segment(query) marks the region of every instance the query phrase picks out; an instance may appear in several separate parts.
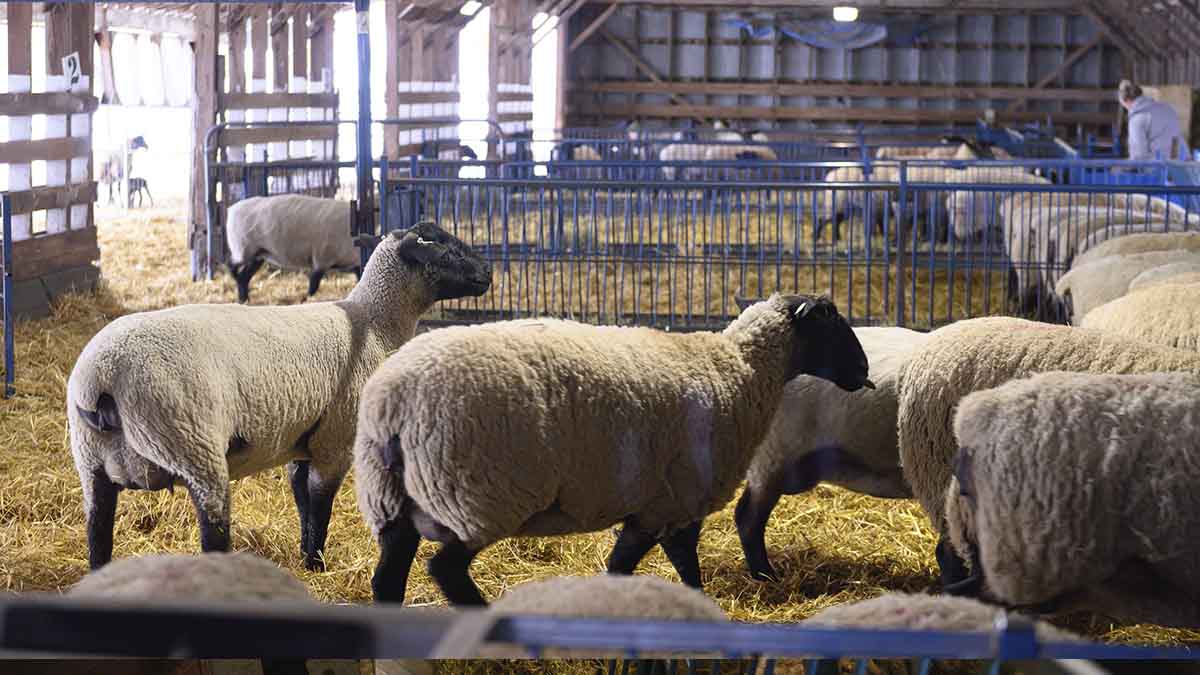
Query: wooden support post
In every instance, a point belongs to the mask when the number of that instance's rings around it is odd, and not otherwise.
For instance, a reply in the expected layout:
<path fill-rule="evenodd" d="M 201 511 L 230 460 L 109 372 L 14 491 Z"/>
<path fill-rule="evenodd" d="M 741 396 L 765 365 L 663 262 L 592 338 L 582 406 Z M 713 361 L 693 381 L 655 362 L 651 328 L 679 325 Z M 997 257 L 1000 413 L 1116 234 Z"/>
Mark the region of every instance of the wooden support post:
<path fill-rule="evenodd" d="M 93 74 L 93 40 L 94 8 L 85 4 L 58 4 L 46 5 L 46 91 L 68 91 L 71 87 L 64 72 L 62 59 L 74 52 L 78 55 L 81 75 L 90 79 Z M 46 115 L 46 137 L 51 138 L 76 136 L 85 139 L 84 154 L 59 161 L 46 162 L 46 186 L 63 186 L 89 180 L 91 175 L 90 114 L 75 115 Z M 90 208 L 84 204 L 77 207 L 47 209 L 46 233 L 61 233 L 73 228 L 82 229 L 91 225 Z"/>
<path fill-rule="evenodd" d="M 311 79 L 319 80 L 317 88 L 326 93 L 333 92 L 333 62 L 332 47 L 333 21 L 330 16 L 322 16 L 312 28 L 310 65 Z M 335 140 L 314 143 L 316 159 L 336 159 L 336 134 Z M 328 179 L 323 189 L 328 190 L 327 197 L 332 197 L 337 184 L 337 171 L 331 171 L 323 174 Z M 320 119 L 332 120 L 336 119 L 336 108 L 329 108 L 321 111 Z"/>
<path fill-rule="evenodd" d="M 302 6 L 297 6 L 292 15 L 292 42 L 291 47 L 292 67 L 291 80 L 288 88 L 292 93 L 306 94 L 308 90 L 308 49 L 307 26 L 309 10 Z M 289 155 L 294 158 L 307 156 L 307 141 L 301 140 L 290 142 Z M 289 121 L 307 121 L 309 117 L 308 108 L 290 108 L 288 115 Z"/>
<path fill-rule="evenodd" d="M 251 79 L 249 85 L 249 93 L 253 94 L 266 93 L 266 83 L 267 79 L 266 60 L 269 26 L 269 18 L 267 6 L 259 6 L 250 10 L 251 66 Z M 260 161 L 266 159 L 266 148 L 255 145 L 246 145 L 246 156 L 248 161 Z M 267 121 L 267 109 L 249 109 L 245 115 L 248 122 Z"/>
<path fill-rule="evenodd" d="M 32 23 L 32 3 L 12 3 L 7 7 L 8 89 L 9 93 L 30 93 L 32 85 L 32 53 L 31 49 Z M 31 189 L 31 166 L 28 162 L 9 164 L 9 189 L 14 192 Z M 8 136 L 10 142 L 29 141 L 32 137 L 32 116 L 13 116 L 8 118 L 9 131 Z M 14 242 L 31 238 L 31 217 L 27 214 L 17 214 L 12 217 L 12 234 Z"/>
<path fill-rule="evenodd" d="M 501 74 L 500 61 L 500 35 L 501 15 L 505 0 L 499 0 L 490 8 L 489 19 L 488 66 L 488 96 L 487 115 L 488 119 L 495 123 L 499 124 L 498 111 L 498 93 Z M 488 143 L 487 158 L 493 160 L 499 158 L 499 149 L 494 141 Z M 493 135 L 489 130 L 489 138 Z"/>
<path fill-rule="evenodd" d="M 272 92 L 287 92 L 289 81 L 289 36 L 288 25 L 289 13 L 284 10 L 281 4 L 275 4 L 272 8 L 269 30 L 271 36 L 272 56 L 275 64 Z M 282 160 L 288 157 L 288 144 L 284 142 L 270 143 L 269 156 L 271 160 Z M 286 107 L 270 108 L 268 120 L 272 122 L 287 121 L 288 111 Z"/>
<path fill-rule="evenodd" d="M 203 276 L 211 281 L 214 271 L 207 255 L 207 237 L 208 231 L 206 222 L 207 200 L 204 145 L 205 135 L 216 119 L 217 93 L 216 89 L 217 73 L 218 5 L 214 4 L 196 4 L 193 10 L 195 18 L 196 33 L 193 45 L 195 95 L 192 145 L 193 149 L 192 178 L 189 182 L 189 245 L 192 251 L 192 265 L 193 281 Z"/>
<path fill-rule="evenodd" d="M 385 110 L 385 118 L 396 119 L 399 114 L 399 61 L 405 57 L 400 53 L 400 27 L 399 22 L 400 0 L 385 0 L 384 8 L 385 36 L 386 43 L 384 68 L 385 72 L 384 84 Z M 385 156 L 391 160 L 399 159 L 399 131 L 397 126 L 384 125 L 382 130 Z"/>
<path fill-rule="evenodd" d="M 228 62 L 229 66 L 228 89 L 229 94 L 243 94 L 247 92 L 245 54 L 247 41 L 246 16 L 240 11 L 234 11 L 229 18 L 227 29 L 229 44 Z M 243 109 L 229 109 L 222 103 L 218 112 L 227 122 L 236 123 L 245 122 L 247 112 Z M 230 146 L 225 150 L 227 158 L 233 162 L 241 162 L 246 160 L 245 146 Z M 236 196 L 240 198 L 240 185 Z"/>
<path fill-rule="evenodd" d="M 107 23 L 107 9 L 102 7 L 97 11 L 98 23 L 96 30 L 96 39 L 98 43 L 100 55 L 100 63 L 97 75 L 101 79 L 102 89 L 101 101 L 106 104 L 119 105 L 120 101 L 115 85 L 115 75 L 112 54 L 112 35 Z"/>

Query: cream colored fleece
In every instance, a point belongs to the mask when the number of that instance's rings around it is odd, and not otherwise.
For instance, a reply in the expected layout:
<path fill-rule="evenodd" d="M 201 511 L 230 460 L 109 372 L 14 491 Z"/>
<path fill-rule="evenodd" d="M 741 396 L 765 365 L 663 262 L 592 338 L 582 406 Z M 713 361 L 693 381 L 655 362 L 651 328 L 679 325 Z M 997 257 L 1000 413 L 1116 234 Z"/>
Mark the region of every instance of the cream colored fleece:
<path fill-rule="evenodd" d="M 1056 283 L 1055 292 L 1061 298 L 1070 297 L 1073 311 L 1071 320 L 1073 325 L 1080 325 L 1088 313 L 1100 306 L 1127 294 L 1130 283 L 1141 273 L 1159 266 L 1177 263 L 1200 263 L 1200 254 L 1181 250 L 1172 250 L 1123 255 L 1117 255 L 1094 259 L 1084 265 L 1074 267 Z"/>
<path fill-rule="evenodd" d="M 100 466 L 118 484 L 158 466 L 183 480 L 210 514 L 229 517 L 229 481 L 297 459 L 311 459 L 311 470 L 326 478 L 345 474 L 350 467 L 359 392 L 376 365 L 414 334 L 419 315 L 433 304 L 433 292 L 420 270 L 409 267 L 396 253 L 400 240 L 387 236 L 376 248 L 360 281 L 345 300 L 292 306 L 191 305 L 124 316 L 107 325 L 85 346 L 70 375 L 67 390 L 67 411 L 72 453 L 83 484 L 85 511 L 92 507 L 89 475 Z M 94 410 L 102 393 L 114 397 L 124 425 L 123 433 L 101 433 L 84 423 L 76 409 Z M 299 438 L 315 427 L 305 449 L 296 446 Z M 231 451 L 231 440 L 245 441 Z"/>
<path fill-rule="evenodd" d="M 952 427 L 954 411 L 961 399 L 971 392 L 991 388 L 1015 378 L 1052 370 L 1101 373 L 1142 373 L 1160 371 L 1200 372 L 1200 353 L 1146 344 L 1142 341 L 1100 331 L 1001 317 L 962 320 L 933 332 L 929 340 L 916 350 L 901 368 L 899 378 L 898 428 L 901 461 L 905 477 L 936 530 L 944 532 L 944 499 L 957 446 Z"/>
<path fill-rule="evenodd" d="M 928 334 L 903 328 L 887 327 L 876 328 L 867 327 L 853 329 L 868 357 L 872 380 L 877 388 L 846 392 L 828 380 L 800 374 L 785 386 L 782 400 L 763 441 L 757 448 L 747 476 L 748 487 L 759 492 L 781 483 L 790 467 L 806 455 L 818 449 L 836 447 L 858 459 L 866 470 L 861 475 L 845 476 L 831 482 L 856 491 L 883 497 L 903 497 L 911 493 L 900 475 L 896 425 L 897 394 L 896 376 L 900 366 L 911 352 L 928 338 Z"/>
<path fill-rule="evenodd" d="M 66 593 L 72 596 L 158 600 L 251 602 L 256 601 L 296 601 L 316 603 L 303 582 L 274 563 L 251 553 L 239 552 L 214 552 L 196 555 L 182 554 L 159 554 L 128 557 L 116 560 L 88 574 Z"/>
<path fill-rule="evenodd" d="M 998 206 L 1004 192 L 955 190 L 946 195 L 946 207 L 950 224 L 957 239 L 966 240 L 998 223 Z M 1051 184 L 1048 179 L 1030 173 L 1020 166 L 971 166 L 962 171 L 955 182 L 1004 185 L 1009 184 Z"/>
<path fill-rule="evenodd" d="M 343 201 L 296 194 L 249 197 L 228 208 L 226 234 L 231 254 L 230 262 L 234 264 L 245 262 L 261 251 L 263 258 L 273 265 L 285 269 L 322 270 L 355 268 L 360 264 L 360 255 L 351 238 L 350 203 Z"/>
<path fill-rule="evenodd" d="M 1132 292 L 1141 289 L 1164 284 L 1190 284 L 1200 281 L 1200 258 L 1196 261 L 1173 263 L 1152 268 L 1141 273 L 1130 282 L 1128 292 Z"/>
<path fill-rule="evenodd" d="M 660 535 L 695 523 L 727 503 L 737 488 L 780 400 L 793 334 L 779 295 L 746 309 L 723 333 L 674 334 L 643 328 L 593 326 L 552 319 L 522 320 L 436 330 L 416 337 L 381 366 L 364 388 L 355 447 L 355 485 L 360 509 L 373 532 L 400 515 L 404 494 L 466 544 L 475 549 L 514 535 L 556 535 L 601 530 L 634 515 L 644 530 Z M 404 460 L 404 484 L 381 464 L 380 449 L 397 436 Z"/>
<path fill-rule="evenodd" d="M 977 542 L 986 594 L 1014 607 L 1061 599 L 1064 609 L 1089 609 L 1130 621 L 1195 627 L 1200 624 L 1200 513 L 1200 464 L 1196 460 L 1197 440 L 1200 436 L 1200 377 L 1190 374 L 1104 375 L 1053 372 L 1018 380 L 964 397 L 953 422 L 959 445 L 966 448 L 970 498 L 959 496 L 957 482 L 944 495 L 958 505 L 951 521 L 951 540 L 961 555 L 968 540 Z M 962 522 L 971 520 L 973 532 L 965 534 Z"/>
<path fill-rule="evenodd" d="M 1114 255 L 1125 255 L 1158 251 L 1182 250 L 1200 253 L 1200 231 L 1144 232 L 1106 236 L 1105 231 L 1098 231 L 1091 234 L 1073 261 L 1073 266 L 1081 266 L 1093 260 Z"/>
<path fill-rule="evenodd" d="M 1200 283 L 1185 284 L 1165 283 L 1140 289 L 1098 307 L 1085 317 L 1080 326 L 1114 333 L 1150 343 L 1200 352 Z"/>
<path fill-rule="evenodd" d="M 852 628 L 886 630 L 910 630 L 960 632 L 994 632 L 997 615 L 1003 609 L 971 599 L 941 595 L 915 594 L 892 592 L 871 599 L 829 607 L 801 622 L 804 627 Z M 1042 621 L 1034 621 L 1034 631 L 1039 641 L 1070 642 L 1086 642 L 1083 638 Z"/>

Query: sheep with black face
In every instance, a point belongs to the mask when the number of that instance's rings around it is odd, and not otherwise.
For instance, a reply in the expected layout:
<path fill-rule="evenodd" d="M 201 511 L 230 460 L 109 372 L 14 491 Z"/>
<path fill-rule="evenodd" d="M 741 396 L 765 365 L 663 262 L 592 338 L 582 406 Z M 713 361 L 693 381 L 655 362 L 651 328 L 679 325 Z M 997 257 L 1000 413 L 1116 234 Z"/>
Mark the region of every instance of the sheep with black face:
<path fill-rule="evenodd" d="M 786 382 L 800 374 L 816 375 L 851 391 L 869 385 L 867 358 L 852 330 L 831 301 L 807 297 L 775 295 L 744 310 L 724 331 L 677 334 L 642 328 L 589 325 L 547 318 L 438 329 L 414 338 L 378 368 L 363 390 L 355 449 L 355 483 L 359 506 L 382 551 L 373 582 L 376 600 L 402 602 L 414 554 L 422 537 L 442 543 L 428 569 L 447 598 L 454 604 L 486 604 L 467 570 L 472 560 L 484 548 L 507 537 L 560 535 L 596 531 L 621 523 L 625 524 L 607 563 L 608 572 L 630 574 L 653 545 L 661 544 L 685 583 L 701 587 L 697 548 L 702 520 L 732 499 L 780 401 Z"/>
<path fill-rule="evenodd" d="M 121 317 L 104 328 L 83 348 L 68 381 L 67 411 L 72 453 L 83 488 L 92 569 L 110 561 L 118 492 L 123 489 L 159 490 L 181 483 L 187 487 L 197 508 L 203 551 L 227 551 L 231 524 L 229 481 L 287 463 L 301 522 L 301 545 L 308 568 L 320 568 L 333 499 L 350 466 L 359 392 L 376 366 L 414 335 L 419 316 L 439 300 L 482 295 L 491 285 L 490 265 L 461 241 L 430 222 L 393 233 L 377 244 L 360 280 L 345 300 L 293 306 L 256 307 L 228 304 L 190 305 Z"/>

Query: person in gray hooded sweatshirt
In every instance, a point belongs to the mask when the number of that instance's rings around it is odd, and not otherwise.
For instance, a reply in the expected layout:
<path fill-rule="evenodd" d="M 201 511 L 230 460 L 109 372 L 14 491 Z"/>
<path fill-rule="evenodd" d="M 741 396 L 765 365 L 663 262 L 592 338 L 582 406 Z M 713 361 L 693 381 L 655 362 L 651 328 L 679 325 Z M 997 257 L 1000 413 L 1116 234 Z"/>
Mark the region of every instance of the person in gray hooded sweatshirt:
<path fill-rule="evenodd" d="M 1141 87 L 1128 80 L 1124 80 L 1119 84 L 1118 99 L 1128 113 L 1128 135 L 1129 159 L 1137 161 L 1176 160 L 1189 153 L 1178 115 L 1171 106 L 1143 94 Z"/>

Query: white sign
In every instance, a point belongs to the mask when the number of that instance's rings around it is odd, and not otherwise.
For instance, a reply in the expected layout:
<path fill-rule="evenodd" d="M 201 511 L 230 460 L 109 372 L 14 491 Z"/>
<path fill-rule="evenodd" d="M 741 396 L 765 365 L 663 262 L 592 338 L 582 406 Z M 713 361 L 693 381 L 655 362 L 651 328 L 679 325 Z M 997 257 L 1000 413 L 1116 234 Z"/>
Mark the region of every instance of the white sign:
<path fill-rule="evenodd" d="M 80 82 L 81 72 L 80 61 L 78 52 L 73 52 L 62 58 L 63 73 L 67 80 L 68 90 L 73 89 Z"/>

